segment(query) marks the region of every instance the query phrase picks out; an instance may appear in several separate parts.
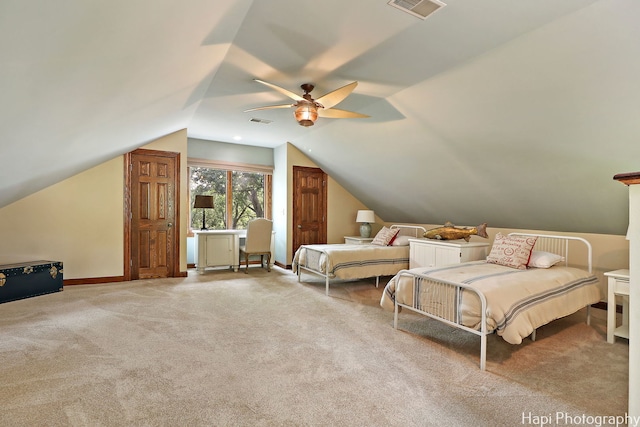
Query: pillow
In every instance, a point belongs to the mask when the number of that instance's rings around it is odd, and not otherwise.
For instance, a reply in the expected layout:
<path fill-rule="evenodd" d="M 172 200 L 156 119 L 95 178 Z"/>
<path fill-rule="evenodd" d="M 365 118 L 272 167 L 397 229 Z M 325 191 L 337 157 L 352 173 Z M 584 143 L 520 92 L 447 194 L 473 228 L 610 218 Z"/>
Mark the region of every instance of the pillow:
<path fill-rule="evenodd" d="M 506 266 L 519 269 L 526 269 L 531 253 L 532 249 L 538 237 L 510 236 L 505 236 L 501 233 L 497 233 L 494 240 L 492 248 L 488 257 L 487 262 Z"/>
<path fill-rule="evenodd" d="M 565 258 L 559 255 L 553 253 L 542 251 L 532 251 L 530 259 L 528 263 L 528 267 L 541 268 L 549 268 L 554 265 L 562 261 L 565 261 Z"/>
<path fill-rule="evenodd" d="M 412 236 L 402 235 L 397 235 L 395 239 L 392 241 L 391 246 L 408 246 L 409 244 L 409 239 L 414 238 L 416 238 Z"/>
<path fill-rule="evenodd" d="M 374 238 L 371 244 L 375 245 L 386 246 L 390 244 L 396 236 L 400 230 L 398 229 L 391 229 L 385 226 L 377 233 L 377 234 Z"/>

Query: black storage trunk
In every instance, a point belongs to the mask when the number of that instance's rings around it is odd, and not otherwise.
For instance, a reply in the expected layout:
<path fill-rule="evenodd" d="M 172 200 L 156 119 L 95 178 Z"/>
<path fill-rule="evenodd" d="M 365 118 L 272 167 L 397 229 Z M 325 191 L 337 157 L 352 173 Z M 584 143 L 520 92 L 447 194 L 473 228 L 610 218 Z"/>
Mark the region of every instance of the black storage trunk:
<path fill-rule="evenodd" d="M 0 303 L 61 291 L 63 290 L 63 266 L 62 262 L 41 260 L 19 263 L 0 265 Z"/>

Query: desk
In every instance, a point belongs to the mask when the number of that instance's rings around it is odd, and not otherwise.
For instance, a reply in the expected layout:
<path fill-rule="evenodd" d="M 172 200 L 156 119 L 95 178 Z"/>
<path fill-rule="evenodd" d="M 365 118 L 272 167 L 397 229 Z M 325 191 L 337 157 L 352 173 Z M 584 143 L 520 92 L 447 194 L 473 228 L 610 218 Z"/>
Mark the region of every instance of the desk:
<path fill-rule="evenodd" d="M 607 343 L 614 343 L 616 336 L 629 339 L 629 269 L 622 269 L 603 273 L 608 277 L 607 316 Z M 616 296 L 622 296 L 622 322 L 621 326 L 617 326 L 616 319 Z"/>
<path fill-rule="evenodd" d="M 246 237 L 246 230 L 194 230 L 195 240 L 195 253 L 196 271 L 201 274 L 204 272 L 207 267 L 216 267 L 227 266 L 237 272 L 239 267 L 239 249 Z M 275 232 L 272 232 L 271 247 L 272 254 L 271 259 L 270 266 L 273 266 L 275 255 L 274 247 L 275 241 Z"/>

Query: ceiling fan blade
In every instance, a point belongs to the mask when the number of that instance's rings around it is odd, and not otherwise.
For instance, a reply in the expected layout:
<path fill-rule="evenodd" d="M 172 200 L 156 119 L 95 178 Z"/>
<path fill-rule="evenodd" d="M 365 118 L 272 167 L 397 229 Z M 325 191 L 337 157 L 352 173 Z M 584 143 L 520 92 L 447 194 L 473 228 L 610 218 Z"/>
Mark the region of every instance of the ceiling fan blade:
<path fill-rule="evenodd" d="M 249 112 L 253 111 L 271 109 L 290 108 L 294 105 L 291 104 L 283 104 L 281 105 L 265 106 L 244 110 L 244 112 Z"/>
<path fill-rule="evenodd" d="M 318 116 L 326 118 L 367 118 L 371 116 L 355 112 L 345 110 L 335 109 L 318 109 Z"/>
<path fill-rule="evenodd" d="M 258 79 L 254 79 L 254 81 L 258 82 L 271 88 L 277 91 L 294 100 L 299 101 L 304 99 L 303 97 L 288 90 L 278 86 Z"/>
<path fill-rule="evenodd" d="M 358 83 L 357 81 L 351 83 L 333 91 L 326 94 L 315 100 L 327 109 L 336 105 L 343 100 L 354 90 Z"/>

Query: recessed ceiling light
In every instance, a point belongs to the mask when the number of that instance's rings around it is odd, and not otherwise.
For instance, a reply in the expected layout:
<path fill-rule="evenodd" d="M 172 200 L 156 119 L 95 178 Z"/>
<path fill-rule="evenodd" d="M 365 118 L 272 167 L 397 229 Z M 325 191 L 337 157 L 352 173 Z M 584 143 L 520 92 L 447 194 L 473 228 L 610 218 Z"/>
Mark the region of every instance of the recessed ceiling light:
<path fill-rule="evenodd" d="M 237 135 L 232 138 L 236 141 L 240 141 L 242 138 L 241 136 Z"/>

